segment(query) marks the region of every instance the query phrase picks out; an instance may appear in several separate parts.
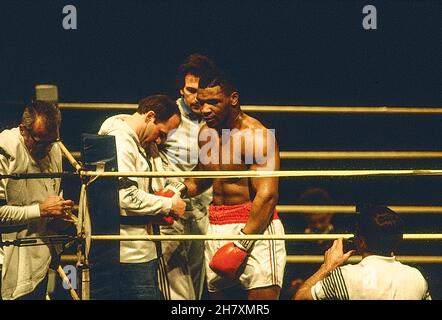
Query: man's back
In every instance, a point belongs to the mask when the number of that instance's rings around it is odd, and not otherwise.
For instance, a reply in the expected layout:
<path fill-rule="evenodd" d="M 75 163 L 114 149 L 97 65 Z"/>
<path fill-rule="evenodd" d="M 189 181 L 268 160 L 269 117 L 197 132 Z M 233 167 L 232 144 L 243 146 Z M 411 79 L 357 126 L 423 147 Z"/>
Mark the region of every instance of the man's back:
<path fill-rule="evenodd" d="M 355 265 L 347 265 L 337 268 L 330 273 L 330 275 L 315 285 L 312 289 L 312 294 L 314 299 L 362 300 L 414 300 L 431 299 L 428 293 L 427 282 L 419 271 L 415 268 L 408 266 L 396 261 L 394 257 L 372 255 L 365 258 L 359 263 Z"/>

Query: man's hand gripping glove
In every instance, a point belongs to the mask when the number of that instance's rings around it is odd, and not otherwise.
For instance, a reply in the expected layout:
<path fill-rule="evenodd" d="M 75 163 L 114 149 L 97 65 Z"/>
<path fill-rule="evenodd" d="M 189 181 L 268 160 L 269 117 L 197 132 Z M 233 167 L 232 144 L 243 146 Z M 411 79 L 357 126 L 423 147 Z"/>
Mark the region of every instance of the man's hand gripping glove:
<path fill-rule="evenodd" d="M 231 242 L 221 247 L 213 256 L 209 265 L 212 270 L 220 276 L 233 280 L 237 279 L 239 271 L 241 267 L 245 261 L 254 244 L 255 240 L 236 240 L 233 242 Z M 241 229 L 240 235 L 246 235 Z"/>
<path fill-rule="evenodd" d="M 187 188 L 185 184 L 178 181 L 174 181 L 170 183 L 165 187 L 165 188 L 159 191 L 155 192 L 155 195 L 171 198 L 176 196 L 181 198 L 184 197 L 187 190 Z M 166 215 L 157 215 L 159 216 L 154 216 L 152 219 L 152 223 L 160 225 L 172 225 L 175 219 L 174 216 L 170 215 L 164 216 Z"/>

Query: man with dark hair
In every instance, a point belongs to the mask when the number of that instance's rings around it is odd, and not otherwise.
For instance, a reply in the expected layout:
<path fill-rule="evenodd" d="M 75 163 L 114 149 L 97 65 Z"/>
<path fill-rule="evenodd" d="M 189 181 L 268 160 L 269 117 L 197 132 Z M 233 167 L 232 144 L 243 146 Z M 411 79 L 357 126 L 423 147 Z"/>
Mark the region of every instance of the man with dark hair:
<path fill-rule="evenodd" d="M 162 163 L 157 146 L 162 143 L 170 132 L 178 127 L 181 121 L 179 111 L 175 102 L 165 95 L 154 95 L 140 100 L 137 112 L 131 115 L 124 114 L 113 116 L 104 121 L 98 134 L 115 136 L 118 164 L 118 170 L 122 172 L 138 172 L 163 171 Z M 141 236 L 152 234 L 152 223 L 169 216 L 178 217 L 184 215 L 185 203 L 179 197 L 179 191 L 174 197 L 156 196 L 155 192 L 164 188 L 161 179 L 129 177 L 131 178 L 120 178 L 120 186 L 119 195 L 121 222 L 120 235 L 136 235 Z M 157 273 L 158 265 L 158 258 L 154 241 L 120 241 L 120 298 L 125 299 L 162 299 L 162 295 L 159 290 Z"/>
<path fill-rule="evenodd" d="M 168 171 L 192 171 L 198 163 L 198 132 L 203 123 L 199 105 L 196 99 L 200 76 L 205 71 L 214 67 L 213 61 L 206 56 L 199 54 L 190 54 L 178 68 L 177 84 L 181 97 L 176 101 L 181 114 L 182 121 L 177 130 L 170 135 L 160 149 L 160 154 Z M 166 263 L 167 275 L 161 274 L 159 278 L 163 277 L 165 286 L 161 288 L 167 299 L 176 299 L 193 300 L 201 298 L 205 279 L 204 256 L 204 241 L 162 241 L 163 253 Z M 207 207 L 212 202 L 212 192 L 211 188 L 202 194 L 186 200 L 186 214 L 170 226 L 161 226 L 161 233 L 165 235 L 178 234 L 206 234 L 208 225 Z"/>
<path fill-rule="evenodd" d="M 179 118 L 179 114 L 178 110 L 176 106 L 172 106 L 172 100 L 168 97 L 164 95 L 154 95 L 141 99 L 138 104 L 137 113 L 141 115 L 145 115 L 152 111 L 155 115 L 155 123 L 162 123 L 167 122 L 170 118 L 175 124 Z M 180 122 L 178 120 L 178 125 Z"/>
<path fill-rule="evenodd" d="M 199 81 L 202 74 L 206 74 L 215 68 L 214 62 L 207 56 L 195 53 L 188 56 L 180 66 L 179 66 L 176 79 L 177 87 L 181 95 L 181 97 L 178 102 L 180 107 L 186 106 L 191 109 L 194 117 L 200 116 L 200 109 L 199 105 L 196 101 L 196 99 Z"/>
<path fill-rule="evenodd" d="M 198 170 L 228 171 L 246 170 L 257 171 L 280 170 L 279 152 L 273 132 L 263 126 L 260 122 L 241 111 L 238 90 L 229 77 L 219 70 L 213 69 L 202 75 L 197 93 L 197 100 L 200 105 L 201 114 L 206 123 L 201 129 L 199 135 L 199 143 L 200 149 Z M 281 288 L 286 256 L 284 241 L 278 240 L 239 240 L 234 242 L 224 241 L 205 241 L 205 251 L 208 291 L 214 299 L 236 298 L 245 299 L 277 299 Z M 284 229 L 275 209 L 278 199 L 278 177 L 265 177 L 240 178 L 188 179 L 184 182 L 188 188 L 188 196 L 195 196 L 213 185 L 213 203 L 209 208 L 209 223 L 208 233 L 213 235 L 284 234 Z"/>
<path fill-rule="evenodd" d="M 73 208 L 73 201 L 63 199 L 60 178 L 46 178 L 44 179 L 27 179 L 23 180 L 5 179 L 0 179 L 0 229 L 3 241 L 11 241 L 22 238 L 33 237 L 39 238 L 53 234 L 57 230 L 51 230 L 52 220 L 69 219 L 65 211 Z M 21 124 L 16 128 L 0 132 L 0 174 L 29 173 L 46 173 L 62 171 L 62 160 L 60 148 L 54 143 L 58 140 L 61 120 L 60 112 L 56 105 L 40 101 L 33 101 L 25 106 Z M 54 245 L 45 245 L 38 246 L 10 246 L 4 247 L 4 261 L 3 265 L 1 294 L 3 299 L 45 299 L 49 266 L 56 252 Z"/>
<path fill-rule="evenodd" d="M 426 281 L 421 273 L 415 268 L 407 266 L 395 260 L 394 254 L 399 243 L 402 239 L 403 229 L 403 222 L 395 212 L 385 206 L 365 206 L 359 209 L 355 238 L 356 249 L 362 256 L 362 261 L 355 265 L 348 265 L 342 266 L 355 251 L 354 249 L 344 253 L 342 239 L 335 240 L 331 248 L 326 251 L 323 263 L 317 272 L 307 279 L 296 294 L 295 299 L 300 300 L 321 300 L 325 299 L 340 300 L 360 300 L 364 299 L 377 300 L 414 300 L 431 299 Z"/>

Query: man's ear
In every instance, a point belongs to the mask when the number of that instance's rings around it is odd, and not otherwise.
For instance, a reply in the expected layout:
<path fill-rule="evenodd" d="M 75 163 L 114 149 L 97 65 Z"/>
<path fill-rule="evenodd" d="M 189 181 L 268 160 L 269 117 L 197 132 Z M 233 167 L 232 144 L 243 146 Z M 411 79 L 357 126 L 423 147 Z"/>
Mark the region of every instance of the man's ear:
<path fill-rule="evenodd" d="M 19 129 L 21 136 L 25 136 L 24 135 L 25 128 L 23 124 L 20 124 L 19 127 Z"/>
<path fill-rule="evenodd" d="M 231 106 L 236 107 L 240 106 L 239 105 L 239 93 L 235 91 L 231 93 L 230 98 L 230 102 Z"/>
<path fill-rule="evenodd" d="M 364 253 L 367 249 L 367 247 L 366 242 L 364 237 L 360 236 L 355 236 L 355 242 L 356 246 L 360 251 L 364 251 Z"/>
<path fill-rule="evenodd" d="M 182 87 L 179 91 L 181 96 L 184 96 L 184 91 Z"/>
<path fill-rule="evenodd" d="M 146 114 L 146 122 L 154 121 L 152 122 L 154 122 L 156 118 L 156 114 L 155 112 L 151 110 L 152 111 L 148 111 Z"/>

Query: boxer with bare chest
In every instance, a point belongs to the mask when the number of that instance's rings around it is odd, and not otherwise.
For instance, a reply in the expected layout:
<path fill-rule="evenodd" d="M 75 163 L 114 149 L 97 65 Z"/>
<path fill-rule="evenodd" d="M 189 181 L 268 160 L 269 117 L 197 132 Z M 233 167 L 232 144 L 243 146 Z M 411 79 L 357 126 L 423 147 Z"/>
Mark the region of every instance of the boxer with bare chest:
<path fill-rule="evenodd" d="M 201 129 L 199 135 L 199 159 L 198 170 L 228 171 L 261 170 L 279 170 L 279 152 L 273 130 L 267 129 L 260 122 L 241 111 L 238 91 L 227 76 L 220 72 L 215 72 L 201 79 L 197 95 L 201 113 L 206 123 Z M 278 299 L 282 281 L 286 256 L 284 241 L 256 240 L 238 240 L 233 242 L 223 241 L 207 241 L 205 252 L 208 288 L 213 299 L 233 298 L 229 293 L 243 291 L 247 299 Z M 248 234 L 283 234 L 284 230 L 275 209 L 278 199 L 278 177 L 255 177 L 253 178 L 227 178 L 206 179 L 192 178 L 184 181 L 188 189 L 187 196 L 191 197 L 202 192 L 213 185 L 213 202 L 209 209 L 209 217 L 210 223 L 208 233 L 213 235 Z"/>

